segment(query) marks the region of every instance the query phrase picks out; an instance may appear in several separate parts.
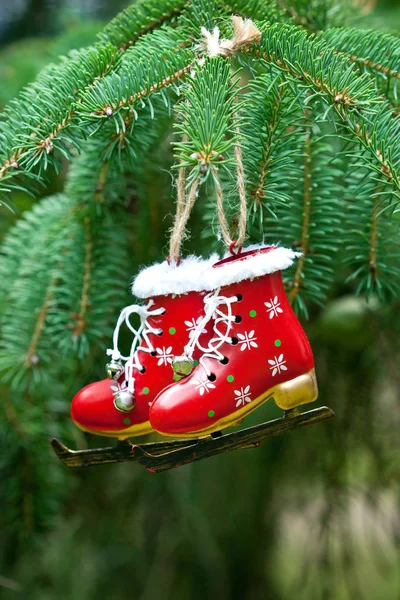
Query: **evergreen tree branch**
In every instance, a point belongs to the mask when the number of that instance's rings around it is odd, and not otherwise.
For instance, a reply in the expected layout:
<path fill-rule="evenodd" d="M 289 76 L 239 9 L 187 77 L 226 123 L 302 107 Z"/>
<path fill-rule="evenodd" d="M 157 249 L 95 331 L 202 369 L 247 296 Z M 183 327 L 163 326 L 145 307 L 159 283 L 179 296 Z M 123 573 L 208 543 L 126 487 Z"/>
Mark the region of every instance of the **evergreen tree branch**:
<path fill-rule="evenodd" d="M 290 81 L 279 72 L 258 77 L 249 86 L 248 98 L 244 112 L 246 138 L 244 155 L 249 193 L 253 196 L 250 213 L 253 226 L 251 236 L 254 241 L 262 240 L 268 243 L 280 242 L 300 249 L 304 254 L 296 263 L 294 273 L 286 273 L 285 280 L 295 309 L 307 314 L 307 301 L 320 303 L 327 293 L 333 279 L 334 272 L 331 265 L 338 247 L 340 206 L 338 199 L 345 194 L 335 180 L 340 178 L 340 172 L 334 165 L 328 137 L 326 141 L 316 125 L 319 115 L 317 110 L 312 111 L 306 104 L 307 92 L 301 97 Z"/>
<path fill-rule="evenodd" d="M 380 207 L 379 206 L 379 197 L 375 197 L 373 201 L 372 213 L 371 222 L 370 233 L 369 254 L 368 261 L 371 274 L 372 278 L 372 284 L 374 288 L 376 287 L 377 271 L 378 240 L 378 219 Z"/>
<path fill-rule="evenodd" d="M 350 60 L 376 74 L 382 74 L 386 77 L 400 79 L 400 39 L 393 35 L 379 31 L 341 28 L 333 28 L 321 33 L 317 39 L 322 39 Z"/>
<path fill-rule="evenodd" d="M 102 42 L 110 42 L 114 45 L 125 50 L 136 43 L 141 37 L 170 21 L 175 17 L 181 14 L 190 3 L 188 0 L 140 0 L 117 15 L 103 30 L 99 35 Z"/>
<path fill-rule="evenodd" d="M 93 121 L 106 120 L 112 117 L 117 131 L 125 131 L 127 126 L 123 116 L 128 114 L 135 115 L 135 107 L 141 103 L 144 99 L 170 86 L 187 75 L 193 67 L 194 54 L 183 48 L 179 54 L 170 52 L 161 57 L 157 56 L 141 59 L 135 66 L 131 65 L 119 73 L 112 73 L 108 79 L 103 81 L 103 85 L 97 86 L 85 95 L 79 108 L 78 113 L 84 125 L 92 125 Z"/>
<path fill-rule="evenodd" d="M 187 87 L 183 91 L 183 100 L 177 108 L 179 121 L 176 125 L 176 130 L 183 141 L 175 143 L 180 167 L 192 167 L 188 180 L 192 182 L 199 177 L 204 180 L 216 169 L 233 163 L 232 151 L 237 139 L 234 123 L 234 113 L 239 111 L 241 104 L 235 103 L 236 81 L 232 82 L 232 78 L 229 61 L 220 57 L 212 58 L 207 57 L 195 77 L 189 79 Z M 217 87 L 214 82 L 219 82 Z"/>
<path fill-rule="evenodd" d="M 49 165 L 56 166 L 58 156 L 70 157 L 70 145 L 79 145 L 81 141 L 81 132 L 76 123 L 76 108 L 81 102 L 84 90 L 88 90 L 116 66 L 123 51 L 147 33 L 183 10 L 186 4 L 177 0 L 162 0 L 156 2 L 147 0 L 133 6 L 115 19 L 100 35 L 105 44 L 72 53 L 70 57 L 62 59 L 61 66 L 52 65 L 44 70 L 38 77 L 37 81 L 23 91 L 18 99 L 14 101 L 4 110 L 3 121 L 0 125 L 0 138 L 3 142 L 0 154 L 0 197 L 6 205 L 10 205 L 8 197 L 11 190 L 21 187 L 29 192 L 34 181 L 43 181 L 43 173 Z M 132 12 L 137 12 L 136 18 L 132 20 Z M 114 43 L 123 50 L 118 51 Z M 31 172 L 37 168 L 33 178 Z"/>
<path fill-rule="evenodd" d="M 305 263 L 306 258 L 309 252 L 310 223 L 311 215 L 311 202 L 312 198 L 311 194 L 312 176 L 311 162 L 312 158 L 311 151 L 311 134 L 308 128 L 305 133 L 304 156 L 304 170 L 303 193 L 303 215 L 301 229 L 301 239 L 299 248 L 303 255 L 298 259 L 291 287 L 288 295 L 290 302 L 295 303 L 297 297 L 301 288 Z"/>
<path fill-rule="evenodd" d="M 350 61 L 356 64 L 357 68 L 374 76 L 376 85 L 381 95 L 387 98 L 394 106 L 393 113 L 398 114 L 396 110 L 399 104 L 397 91 L 400 74 L 399 60 L 400 54 L 400 39 L 390 34 L 369 30 L 334 28 L 320 34 L 319 38 L 325 41 L 340 54 L 344 55 Z"/>
<path fill-rule="evenodd" d="M 285 184 L 280 176 L 275 180 L 274 175 L 277 169 L 284 169 L 285 165 L 291 162 L 296 150 L 293 143 L 292 129 L 301 116 L 297 110 L 288 110 L 293 101 L 293 95 L 289 96 L 289 86 L 282 86 L 283 79 L 279 73 L 274 79 L 268 75 L 259 77 L 249 86 L 248 102 L 248 108 L 245 112 L 246 151 L 245 158 L 247 187 L 254 204 L 253 215 L 263 207 L 274 214 L 270 199 L 275 203 L 289 201 L 289 196 L 285 194 Z M 287 173 L 283 178 L 287 181 Z M 279 165 L 274 162 L 279 160 Z M 287 136 L 285 130 L 289 132 Z"/>
<path fill-rule="evenodd" d="M 332 108 L 351 134 L 356 137 L 371 157 L 370 166 L 377 171 L 382 172 L 387 182 L 395 188 L 397 197 L 400 192 L 399 166 L 400 162 L 400 151 L 396 142 L 400 129 L 399 123 L 392 118 L 392 112 L 388 104 L 377 99 L 374 86 L 366 74 L 357 77 L 353 66 L 349 66 L 346 58 L 336 54 L 323 42 L 307 37 L 305 33 L 293 28 L 277 25 L 265 25 L 263 29 L 263 36 L 260 47 L 255 46 L 245 51 L 255 54 L 262 59 L 265 63 L 287 73 L 296 78 L 300 87 L 311 89 L 318 98 Z"/>
<path fill-rule="evenodd" d="M 237 14 L 245 18 L 250 18 L 255 21 L 282 22 L 287 20 L 284 10 L 279 7 L 277 2 L 273 2 L 262 0 L 231 0 L 226 3 L 226 9 L 229 14 Z"/>
<path fill-rule="evenodd" d="M 70 58 L 63 58 L 60 66 L 53 65 L 44 70 L 33 84 L 21 92 L 19 98 L 11 102 L 4 111 L 0 125 L 0 137 L 2 144 L 0 155 L 0 196 L 7 197 L 11 189 L 18 189 L 20 180 L 36 167 L 35 180 L 43 180 L 43 171 L 50 164 L 55 165 L 58 154 L 70 157 L 70 144 L 75 145 L 81 136 L 81 132 L 75 128 L 72 132 L 67 130 L 73 125 L 75 115 L 74 102 L 79 102 L 80 94 L 85 87 L 92 85 L 95 80 L 104 76 L 110 69 L 116 58 L 116 48 L 110 45 L 93 47 L 70 54 Z M 29 177 L 24 187 L 29 189 Z"/>
<path fill-rule="evenodd" d="M 385 185 L 379 178 L 370 173 L 361 165 L 359 156 L 356 152 L 348 155 L 347 174 L 346 173 L 347 192 L 345 199 L 344 238 L 343 242 L 346 249 L 342 261 L 346 268 L 352 271 L 346 280 L 357 283 L 356 293 L 365 293 L 368 298 L 374 293 L 383 301 L 388 298 L 397 296 L 399 289 L 400 261 L 400 252 L 396 243 L 398 223 L 395 215 L 391 215 L 391 198 L 385 194 Z"/>
<path fill-rule="evenodd" d="M 84 219 L 84 227 L 86 240 L 85 247 L 85 257 L 84 259 L 81 298 L 79 312 L 75 317 L 76 323 L 75 327 L 72 330 L 73 337 L 79 338 L 82 334 L 87 325 L 85 319 L 89 303 L 89 296 L 92 274 L 93 244 L 92 233 L 90 227 L 90 221 L 87 215 Z"/>
<path fill-rule="evenodd" d="M 316 25 L 309 19 L 304 16 L 300 15 L 297 11 L 295 7 L 288 4 L 282 0 L 277 0 L 277 5 L 292 19 L 295 24 L 300 25 L 307 28 L 311 31 L 315 32 L 319 30 Z"/>
<path fill-rule="evenodd" d="M 26 370 L 37 364 L 38 358 L 36 354 L 38 346 L 45 324 L 48 312 L 52 299 L 54 290 L 55 278 L 51 279 L 41 307 L 38 313 L 37 319 L 35 323 L 31 340 L 26 356 L 25 363 Z"/>

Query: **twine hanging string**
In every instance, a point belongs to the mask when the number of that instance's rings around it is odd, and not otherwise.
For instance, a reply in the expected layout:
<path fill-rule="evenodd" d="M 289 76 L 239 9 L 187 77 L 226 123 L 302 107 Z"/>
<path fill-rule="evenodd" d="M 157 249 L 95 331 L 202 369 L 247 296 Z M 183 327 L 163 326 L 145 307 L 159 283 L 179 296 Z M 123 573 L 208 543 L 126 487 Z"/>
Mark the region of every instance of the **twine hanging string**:
<path fill-rule="evenodd" d="M 169 254 L 168 260 L 179 265 L 180 259 L 180 250 L 182 242 L 186 235 L 185 229 L 193 207 L 197 198 L 199 183 L 200 185 L 200 179 L 196 178 L 192 184 L 186 201 L 180 202 L 178 199 L 178 206 L 170 239 Z M 183 179 L 182 186 L 184 196 L 185 188 L 185 183 Z M 178 179 L 178 194 L 180 190 L 179 179 Z M 184 168 L 182 176 L 184 179 Z"/>
<path fill-rule="evenodd" d="M 239 213 L 238 232 L 236 240 L 231 239 L 230 230 L 224 208 L 223 194 L 217 167 L 211 167 L 216 184 L 216 195 L 217 215 L 222 237 L 227 247 L 234 253 L 234 246 L 238 253 L 246 237 L 247 207 L 245 185 L 245 179 L 240 142 L 240 131 L 237 122 L 239 116 L 235 113 L 234 118 L 236 125 L 237 140 L 234 151 L 236 166 L 237 186 L 239 197 Z M 216 26 L 212 33 L 202 27 L 201 32 L 203 36 L 202 45 L 205 51 L 211 58 L 219 55 L 227 57 L 235 54 L 243 47 L 261 39 L 261 33 L 251 20 L 233 16 L 232 21 L 234 29 L 233 39 L 219 39 L 220 31 Z M 180 250 L 182 242 L 186 235 L 186 226 L 197 197 L 200 180 L 199 176 L 194 180 L 189 190 L 187 199 L 185 199 L 186 183 L 185 167 L 180 167 L 177 182 L 177 208 L 170 240 L 169 255 L 169 261 L 179 265 L 180 259 Z"/>
<path fill-rule="evenodd" d="M 236 251 L 239 251 L 246 237 L 247 209 L 244 169 L 243 165 L 241 148 L 239 142 L 240 131 L 237 123 L 235 128 L 238 139 L 234 149 L 236 167 L 237 185 L 237 189 L 239 197 L 239 216 L 236 240 L 232 239 L 224 207 L 222 187 L 220 181 L 217 168 L 213 167 L 213 173 L 216 183 L 217 215 L 222 237 L 227 247 L 233 252 L 233 248 L 236 247 Z M 235 114 L 235 119 L 238 117 Z"/>

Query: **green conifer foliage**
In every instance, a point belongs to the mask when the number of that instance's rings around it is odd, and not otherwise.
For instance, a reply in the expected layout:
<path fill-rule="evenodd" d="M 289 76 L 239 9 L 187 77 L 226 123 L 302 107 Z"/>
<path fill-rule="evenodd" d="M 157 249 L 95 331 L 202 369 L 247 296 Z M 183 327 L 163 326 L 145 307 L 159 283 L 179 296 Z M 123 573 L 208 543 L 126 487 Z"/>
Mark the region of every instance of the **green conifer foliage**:
<path fill-rule="evenodd" d="M 118 311 L 126 303 L 131 276 L 142 262 L 161 258 L 166 246 L 165 232 L 171 221 L 163 218 L 172 212 L 177 168 L 185 165 L 188 184 L 200 177 L 194 246 L 207 255 L 213 246 L 223 250 L 215 223 L 215 174 L 222 184 L 226 208 L 234 234 L 238 208 L 234 147 L 241 144 L 248 202 L 248 242 L 283 243 L 304 253 L 287 278 L 288 294 L 298 312 L 305 315 L 324 303 L 337 283 L 349 286 L 351 292 L 378 296 L 383 301 L 398 293 L 400 254 L 396 240 L 400 194 L 399 43 L 397 36 L 355 27 L 357 15 L 345 2 L 289 0 L 285 1 L 237 0 L 140 0 L 118 15 L 100 32 L 96 44 L 72 51 L 47 67 L 5 108 L 0 121 L 0 201 L 15 211 L 15 193 L 22 190 L 35 196 L 33 205 L 7 233 L 0 250 L 0 381 L 9 390 L 0 409 L 0 430 L 13 432 L 0 437 L 1 443 L 16 443 L 7 463 L 4 448 L 0 452 L 9 471 L 23 454 L 26 468 L 17 472 L 18 481 L 11 493 L 19 499 L 28 477 L 44 493 L 38 458 L 28 460 L 25 448 L 66 421 L 70 395 L 97 374 L 95 360 L 107 345 Z M 226 39 L 233 36 L 232 13 L 255 20 L 262 38 L 230 57 L 205 56 L 201 27 L 211 30 L 217 25 Z M 44 198 L 48 175 L 56 170 L 67 172 L 63 192 Z M 54 507 L 44 505 L 40 511 L 26 508 L 27 529 L 40 529 Z M 20 516 L 10 513 L 8 523 L 13 527 Z"/>

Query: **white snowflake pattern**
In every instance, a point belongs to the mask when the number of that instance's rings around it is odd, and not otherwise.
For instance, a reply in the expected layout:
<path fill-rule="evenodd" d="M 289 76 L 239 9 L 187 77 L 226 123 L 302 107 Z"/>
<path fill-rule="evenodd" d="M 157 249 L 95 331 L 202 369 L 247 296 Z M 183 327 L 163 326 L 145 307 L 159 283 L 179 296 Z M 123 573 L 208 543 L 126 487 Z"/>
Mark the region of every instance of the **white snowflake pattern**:
<path fill-rule="evenodd" d="M 250 391 L 250 385 L 247 385 L 245 388 L 241 387 L 240 390 L 234 390 L 236 406 L 237 407 L 244 405 L 251 402 Z"/>
<path fill-rule="evenodd" d="M 216 386 L 211 382 L 209 380 L 206 374 L 205 374 L 200 377 L 195 377 L 194 380 L 195 386 L 199 391 L 200 396 L 202 396 L 205 392 L 209 392 L 210 389 L 214 389 Z"/>
<path fill-rule="evenodd" d="M 283 371 L 287 371 L 286 362 L 284 359 L 284 355 L 280 354 L 277 358 L 275 355 L 274 360 L 268 360 L 268 362 L 271 366 L 270 365 L 270 370 L 272 370 L 272 376 L 274 376 L 278 373 L 279 374 Z"/>
<path fill-rule="evenodd" d="M 113 381 L 111 387 L 111 389 L 113 392 L 114 397 L 118 392 L 127 390 L 127 384 L 125 380 L 120 383 L 119 381 Z"/>
<path fill-rule="evenodd" d="M 156 348 L 156 351 L 158 356 L 158 360 L 157 364 L 158 366 L 170 364 L 172 363 L 173 356 L 172 351 L 172 345 L 165 349 L 165 345 L 161 348 Z"/>
<path fill-rule="evenodd" d="M 189 333 L 189 338 L 193 337 L 194 333 L 203 317 L 201 315 L 196 321 L 193 317 L 191 320 L 187 320 L 184 322 L 186 326 L 186 331 L 190 332 Z M 201 333 L 203 333 L 203 334 L 207 332 L 207 330 L 203 328 Z"/>
<path fill-rule="evenodd" d="M 267 312 L 269 313 L 269 318 L 271 319 L 276 316 L 277 316 L 281 313 L 283 313 L 283 309 L 280 307 L 280 303 L 278 300 L 278 296 L 275 296 L 272 300 L 272 298 L 267 302 L 264 303 L 267 308 Z"/>
<path fill-rule="evenodd" d="M 258 339 L 254 336 L 255 331 L 251 330 L 250 332 L 244 332 L 244 334 L 238 333 L 237 335 L 239 340 L 239 344 L 241 344 L 241 351 L 244 351 L 246 349 L 257 348 L 258 344 L 254 341 Z"/>

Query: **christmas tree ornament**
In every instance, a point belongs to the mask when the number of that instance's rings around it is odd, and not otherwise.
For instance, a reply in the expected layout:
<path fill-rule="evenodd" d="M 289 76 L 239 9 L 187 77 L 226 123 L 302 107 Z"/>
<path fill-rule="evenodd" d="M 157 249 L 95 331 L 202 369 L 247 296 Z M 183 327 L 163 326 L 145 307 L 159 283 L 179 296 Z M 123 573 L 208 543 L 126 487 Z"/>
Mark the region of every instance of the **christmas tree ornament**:
<path fill-rule="evenodd" d="M 281 274 L 299 254 L 278 246 L 257 246 L 241 250 L 246 237 L 247 207 L 245 176 L 242 159 L 238 113 L 233 112 L 232 123 L 235 134 L 234 152 L 239 203 L 234 238 L 226 216 L 219 167 L 210 154 L 195 153 L 191 158 L 200 161 L 191 174 L 189 186 L 186 182 L 186 165 L 180 165 L 177 186 L 177 208 L 170 240 L 169 261 L 144 270 L 137 278 L 133 287 L 134 295 L 147 300 L 147 305 L 129 307 L 122 312 L 116 328 L 108 373 L 112 378 L 87 387 L 73 401 L 72 414 L 75 421 L 82 429 L 120 438 L 116 447 L 73 452 L 56 440 L 52 440 L 53 450 L 67 466 L 78 467 L 129 460 L 137 462 L 151 472 L 160 472 L 231 450 L 256 447 L 267 438 L 333 418 L 333 413 L 327 406 L 300 414 L 296 407 L 315 401 L 317 394 L 313 355 L 306 336 L 285 295 Z M 214 259 L 198 264 L 180 260 L 181 248 L 190 214 L 197 199 L 200 185 L 210 174 L 215 186 L 215 204 L 220 236 L 230 254 L 218 262 Z M 230 56 L 245 46 L 259 40 L 260 33 L 251 21 L 235 18 L 233 40 L 220 40 L 217 28 L 212 34 L 203 29 L 203 46 L 209 56 Z M 223 436 L 221 430 L 242 422 L 245 416 L 259 407 L 271 397 L 285 412 L 285 417 Z M 153 430 L 181 439 L 132 446 L 126 438 Z M 118 347 L 119 328 L 124 322 L 134 335 L 129 356 L 122 356 Z M 140 316 L 140 326 L 136 330 L 128 319 L 132 312 Z M 124 364 L 123 373 L 118 372 L 119 360 Z M 185 133 L 182 143 L 190 141 Z"/>
<path fill-rule="evenodd" d="M 109 379 L 118 379 L 121 375 L 124 369 L 123 365 L 121 360 L 116 360 L 112 359 L 106 366 L 106 372 Z"/>
<path fill-rule="evenodd" d="M 183 356 L 178 356 L 173 358 L 172 363 L 172 368 L 174 372 L 174 381 L 178 381 L 184 377 L 190 374 L 193 369 L 195 365 L 194 360 L 186 356 L 182 355 Z"/>
<path fill-rule="evenodd" d="M 288 410 L 317 399 L 317 387 L 312 352 L 306 336 L 288 301 L 282 283 L 281 270 L 290 266 L 297 255 L 293 251 L 278 247 L 258 247 L 224 259 L 209 270 L 207 286 L 215 290 L 204 297 L 204 316 L 182 354 L 191 359 L 196 348 L 201 352 L 199 363 L 187 377 L 160 392 L 150 410 L 150 420 L 153 428 L 165 435 L 201 437 L 231 426 L 272 397 L 280 408 Z M 206 347 L 200 340 L 200 326 L 213 328 L 213 334 Z"/>
<path fill-rule="evenodd" d="M 167 261 L 153 265 L 141 271 L 134 280 L 132 291 L 135 296 L 146 301 L 144 305 L 134 304 L 122 309 L 113 334 L 113 347 L 106 352 L 111 358 L 106 369 L 109 378 L 86 386 L 74 398 L 71 405 L 71 415 L 75 424 L 83 430 L 100 435 L 124 439 L 131 436 L 143 435 L 152 431 L 148 417 L 149 406 L 159 391 L 173 381 L 172 363 L 175 355 L 180 355 L 191 334 L 195 330 L 203 309 L 203 298 L 205 291 L 204 273 L 218 259 L 215 254 L 206 260 L 192 256 L 181 261 L 179 265 L 175 262 Z M 133 336 L 129 354 L 123 356 L 119 348 L 120 331 L 125 325 Z M 139 317 L 139 327 L 135 328 L 131 321 L 133 316 Z M 183 374 L 187 374 L 182 364 Z"/>

